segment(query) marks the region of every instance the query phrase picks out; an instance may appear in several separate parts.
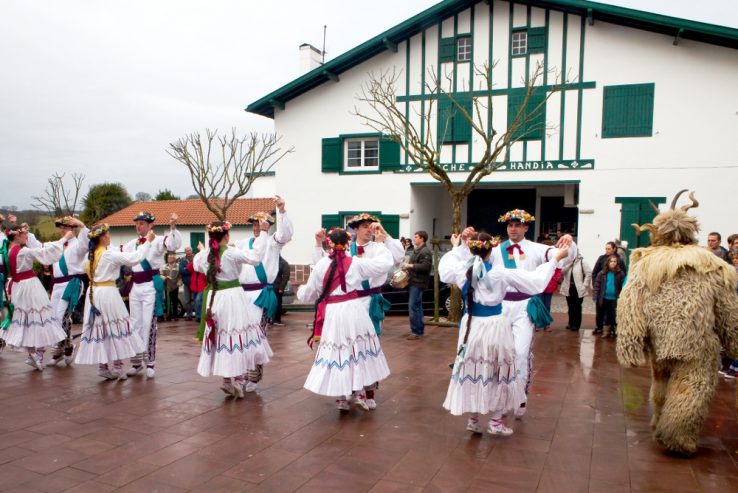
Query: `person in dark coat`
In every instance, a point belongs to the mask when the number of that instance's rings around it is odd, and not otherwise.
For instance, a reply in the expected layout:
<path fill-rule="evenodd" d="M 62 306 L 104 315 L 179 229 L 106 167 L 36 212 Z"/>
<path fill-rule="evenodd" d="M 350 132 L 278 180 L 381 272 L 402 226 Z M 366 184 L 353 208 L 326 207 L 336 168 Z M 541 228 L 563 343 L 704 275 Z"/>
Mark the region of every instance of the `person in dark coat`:
<path fill-rule="evenodd" d="M 428 235 L 426 231 L 417 231 L 414 236 L 413 243 L 415 248 L 407 263 L 401 267 L 407 271 L 410 276 L 408 285 L 409 297 L 409 308 L 411 332 L 405 337 L 409 340 L 416 340 L 423 336 L 424 332 L 424 327 L 422 301 L 422 295 L 424 290 L 428 288 L 432 263 L 432 253 L 430 249 L 427 245 Z"/>
<path fill-rule="evenodd" d="M 606 243 L 605 248 L 605 253 L 598 257 L 592 269 L 592 274 L 591 278 L 593 283 L 597 278 L 598 273 L 603 270 L 607 263 L 609 258 L 613 255 L 618 256 L 618 264 L 621 271 L 626 272 L 626 266 L 622 259 L 618 254 L 617 246 L 615 242 L 611 241 Z M 595 323 L 596 327 L 593 334 L 601 334 L 603 329 L 603 321 L 604 313 L 598 304 L 595 308 L 596 310 Z"/>
<path fill-rule="evenodd" d="M 283 304 L 283 296 L 290 278 L 290 267 L 288 262 L 280 255 L 279 260 L 279 269 L 274 281 L 273 285 L 277 298 L 277 308 L 273 319 L 268 321 L 271 325 L 278 326 L 285 326 L 281 319 L 282 315 L 284 312 L 282 304 Z"/>
<path fill-rule="evenodd" d="M 619 258 L 616 253 L 610 256 L 604 268 L 600 271 L 595 279 L 593 287 L 593 300 L 603 314 L 603 323 L 607 328 L 602 337 L 605 338 L 615 335 L 617 301 L 625 281 L 625 272 L 619 267 Z"/>

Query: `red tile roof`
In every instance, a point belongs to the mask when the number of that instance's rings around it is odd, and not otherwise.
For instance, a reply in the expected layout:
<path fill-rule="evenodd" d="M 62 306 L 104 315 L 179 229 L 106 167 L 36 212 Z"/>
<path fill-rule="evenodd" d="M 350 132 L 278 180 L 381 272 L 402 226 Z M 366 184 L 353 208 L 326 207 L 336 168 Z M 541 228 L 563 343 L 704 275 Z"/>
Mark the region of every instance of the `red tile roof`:
<path fill-rule="evenodd" d="M 167 224 L 171 213 L 175 211 L 178 215 L 178 225 L 196 225 L 203 226 L 216 219 L 215 215 L 206 208 L 204 203 L 199 199 L 181 200 L 139 201 L 101 220 L 111 226 L 131 226 L 133 223 L 132 219 L 141 211 L 151 212 L 156 218 L 155 224 Z M 228 220 L 235 225 L 245 225 L 249 217 L 255 213 L 261 211 L 272 212 L 275 208 L 275 200 L 271 198 L 253 198 L 251 199 L 237 199 L 228 210 Z"/>

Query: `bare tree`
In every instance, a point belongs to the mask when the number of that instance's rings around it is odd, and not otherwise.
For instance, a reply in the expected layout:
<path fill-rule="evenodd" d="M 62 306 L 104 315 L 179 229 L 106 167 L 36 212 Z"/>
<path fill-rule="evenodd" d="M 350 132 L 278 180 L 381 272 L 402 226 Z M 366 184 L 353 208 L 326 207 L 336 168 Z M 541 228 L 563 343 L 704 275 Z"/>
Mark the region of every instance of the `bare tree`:
<path fill-rule="evenodd" d="M 32 206 L 37 209 L 59 217 L 64 216 L 70 216 L 75 213 L 80 195 L 80 191 L 86 175 L 73 173 L 71 186 L 64 183 L 64 178 L 65 174 L 54 173 L 48 180 L 48 185 L 44 191 L 45 196 L 33 196 L 34 202 Z"/>
<path fill-rule="evenodd" d="M 134 200 L 137 201 L 151 201 L 153 200 L 152 195 L 146 192 L 137 192 L 135 195 Z"/>
<path fill-rule="evenodd" d="M 458 98 L 459 93 L 449 91 L 452 81 L 449 77 L 442 79 L 431 72 L 426 87 L 427 93 L 436 95 L 430 99 L 423 112 L 417 111 L 407 114 L 403 103 L 396 100 L 396 84 L 401 74 L 393 69 L 377 74 L 370 74 L 357 99 L 368 106 L 369 111 L 354 108 L 353 114 L 363 119 L 365 124 L 399 144 L 413 165 L 423 170 L 445 186 L 451 198 L 452 205 L 453 233 L 459 233 L 461 228 L 461 209 L 463 202 L 480 181 L 509 160 L 510 147 L 530 134 L 546 130 L 546 123 L 539 121 L 545 107 L 546 102 L 554 91 L 549 91 L 535 104 L 531 104 L 534 93 L 543 89 L 539 87 L 545 71 L 539 63 L 524 86 L 525 94 L 517 113 L 502 133 L 491 125 L 493 112 L 491 75 L 494 65 L 485 64 L 480 67 L 474 66 L 475 73 L 482 81 L 481 87 L 474 91 L 470 106 L 462 104 Z M 470 141 L 478 141 L 483 152 L 481 158 L 471 166 L 464 182 L 455 182 L 444 168 L 441 159 L 441 148 L 453 125 L 453 121 L 459 117 L 469 124 L 472 134 Z M 443 114 L 435 109 L 441 99 L 449 101 L 451 110 Z M 439 132 L 443 129 L 443 134 L 438 136 L 432 131 L 434 121 L 440 121 Z M 421 122 L 425 132 L 419 131 Z"/>
<path fill-rule="evenodd" d="M 466 97 L 472 99 L 465 104 L 459 100 L 462 93 L 452 92 L 453 81 L 450 77 L 440 77 L 431 71 L 426 84 L 426 92 L 433 95 L 424 109 L 406 112 L 405 103 L 397 101 L 396 85 L 401 74 L 394 69 L 370 75 L 357 98 L 366 109 L 354 108 L 353 114 L 361 118 L 367 126 L 383 134 L 400 145 L 412 164 L 426 172 L 434 179 L 443 184 L 450 196 L 452 205 L 452 231 L 460 234 L 462 204 L 480 181 L 509 160 L 510 147 L 532 133 L 545 132 L 547 124 L 540 118 L 543 114 L 546 102 L 554 91 L 540 87 L 545 70 L 539 63 L 523 85 L 524 95 L 517 112 L 509 121 L 505 130 L 494 128 L 493 88 L 491 78 L 493 66 L 487 63 L 481 66 L 474 66 L 474 72 L 481 82 L 479 88 L 467 88 Z M 451 178 L 441 162 L 441 149 L 459 117 L 471 128 L 471 137 L 468 142 L 483 151 L 479 160 L 471 165 L 465 180 L 460 183 Z M 460 291 L 452 288 L 451 308 L 449 316 L 450 321 L 458 321 L 461 312 Z M 441 111 L 439 102 L 443 100 L 448 111 Z M 437 133 L 432 131 L 434 122 L 439 122 Z"/>
<path fill-rule="evenodd" d="M 226 220 L 228 210 L 235 200 L 246 195 L 256 179 L 270 172 L 275 164 L 294 149 L 282 150 L 278 145 L 280 139 L 273 134 L 248 133 L 243 137 L 237 136 L 235 128 L 229 135 L 221 137 L 217 135 L 218 131 L 207 130 L 204 138 L 198 133 L 191 133 L 170 144 L 166 153 L 187 167 L 193 187 L 197 195 L 221 222 Z"/>

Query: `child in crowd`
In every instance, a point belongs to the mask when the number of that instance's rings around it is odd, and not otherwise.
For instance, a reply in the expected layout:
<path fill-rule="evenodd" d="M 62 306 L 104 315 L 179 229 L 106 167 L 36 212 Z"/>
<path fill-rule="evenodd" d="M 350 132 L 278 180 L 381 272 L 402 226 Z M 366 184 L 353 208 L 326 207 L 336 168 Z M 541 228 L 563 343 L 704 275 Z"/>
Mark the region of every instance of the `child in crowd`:
<path fill-rule="evenodd" d="M 616 317 L 617 301 L 625 281 L 625 274 L 620 268 L 617 255 L 611 255 L 608 260 L 603 270 L 598 273 L 593 285 L 593 300 L 604 313 L 604 324 L 606 329 L 601 337 L 608 338 L 615 335 Z"/>

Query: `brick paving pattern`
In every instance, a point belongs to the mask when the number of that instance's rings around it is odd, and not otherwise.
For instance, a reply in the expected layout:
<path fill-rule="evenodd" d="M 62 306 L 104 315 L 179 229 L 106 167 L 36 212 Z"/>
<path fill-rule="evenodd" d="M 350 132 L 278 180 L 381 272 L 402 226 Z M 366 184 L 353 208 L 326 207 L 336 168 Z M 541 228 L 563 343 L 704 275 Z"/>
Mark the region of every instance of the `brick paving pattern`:
<path fill-rule="evenodd" d="M 452 417 L 442 409 L 456 338 L 455 328 L 429 327 L 423 340 L 406 342 L 407 318 L 390 318 L 382 340 L 392 373 L 378 391 L 379 408 L 371 413 L 355 409 L 341 415 L 331 399 L 314 395 L 301 389 L 313 358 L 306 345 L 308 314 L 291 313 L 284 317 L 287 326 L 271 329 L 269 336 L 275 355 L 257 392 L 237 401 L 219 391 L 219 378 L 201 379 L 195 371 L 200 345 L 192 339 L 197 327 L 191 322 L 167 323 L 160 325 L 156 379 L 135 377 L 123 382 L 101 381 L 93 367 L 49 368 L 40 374 L 24 364 L 25 355 L 6 350 L 0 358 L 0 491 L 53 492 L 285 491 L 471 492 L 683 492 L 738 491 L 738 428 L 736 424 L 734 382 L 720 380 L 697 458 L 689 460 L 668 456 L 651 441 L 649 431 L 648 389 L 650 378 L 648 369 L 623 370 L 616 363 L 613 340 L 594 339 L 589 329 L 576 334 L 563 330 L 565 315 L 555 314 L 554 332 L 535 335 L 535 371 L 528 413 L 522 421 L 508 421 L 516 433 L 510 437 L 473 436 L 464 430 L 465 418 Z M 586 315 L 585 326 L 592 326 L 592 316 Z"/>

